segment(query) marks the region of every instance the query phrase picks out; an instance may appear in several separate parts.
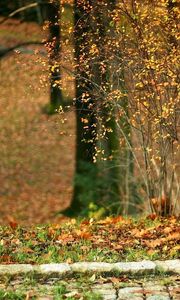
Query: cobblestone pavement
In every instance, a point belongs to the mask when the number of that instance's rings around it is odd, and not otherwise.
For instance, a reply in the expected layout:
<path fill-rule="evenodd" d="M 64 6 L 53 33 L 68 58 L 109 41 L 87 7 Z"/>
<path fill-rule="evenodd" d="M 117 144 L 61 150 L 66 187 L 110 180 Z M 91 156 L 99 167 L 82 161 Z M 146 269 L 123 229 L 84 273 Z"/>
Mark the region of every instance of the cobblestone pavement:
<path fill-rule="evenodd" d="M 56 278 L 43 279 L 23 278 L 22 277 L 10 280 L 10 279 L 0 278 L 0 290 L 9 291 L 16 291 L 20 290 L 24 292 L 26 296 L 25 299 L 51 300 L 66 299 L 71 300 L 75 299 L 86 300 L 101 300 L 99 299 L 108 300 L 160 300 L 180 300 L 180 276 L 165 276 L 161 277 L 153 276 L 137 278 L 119 277 L 120 276 L 112 277 L 103 277 L 99 276 L 97 279 L 95 275 L 90 276 L 85 276 L 77 278 L 67 278 L 63 280 Z M 53 296 L 53 290 L 55 287 L 62 291 L 61 295 L 57 296 Z M 86 293 L 91 293 L 91 297 L 89 299 Z M 2 298 L 8 300 L 8 295 L 7 298 Z M 64 287 L 64 290 L 61 288 Z"/>
<path fill-rule="evenodd" d="M 139 285 L 133 284 L 133 286 L 124 287 L 120 288 L 116 288 L 111 285 L 96 286 L 92 289 L 97 292 L 98 290 L 101 295 L 102 295 L 104 300 L 126 300 L 130 299 L 139 300 L 169 300 L 171 299 L 176 300 L 180 299 L 180 286 L 176 285 L 175 286 L 169 285 L 159 285 L 158 283 L 150 282 L 149 282 L 144 285 Z"/>

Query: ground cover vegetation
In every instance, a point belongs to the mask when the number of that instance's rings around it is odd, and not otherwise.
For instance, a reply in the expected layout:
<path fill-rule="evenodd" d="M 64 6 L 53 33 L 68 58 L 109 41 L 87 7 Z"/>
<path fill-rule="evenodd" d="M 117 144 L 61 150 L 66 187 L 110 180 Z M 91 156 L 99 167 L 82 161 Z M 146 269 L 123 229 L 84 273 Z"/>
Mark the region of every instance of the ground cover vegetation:
<path fill-rule="evenodd" d="M 39 279 L 34 276 L 26 276 L 25 278 L 19 277 L 13 278 L 9 278 L 5 277 L 0 280 L 0 285 L 5 287 L 0 290 L 0 299 L 17 299 L 21 300 L 26 299 L 41 299 L 45 294 L 47 300 L 64 299 L 73 300 L 77 299 L 86 300 L 99 300 L 103 299 L 102 295 L 97 291 L 100 287 L 109 285 L 109 287 L 117 289 L 121 288 L 132 287 L 135 285 L 139 287 L 139 294 L 149 294 L 149 289 L 147 288 L 142 291 L 142 286 L 147 283 L 152 282 L 161 287 L 167 286 L 169 285 L 174 286 L 175 293 L 179 294 L 178 293 L 178 288 L 176 288 L 179 281 L 178 276 L 149 276 L 145 278 L 140 277 L 136 278 L 124 276 L 103 276 L 103 274 L 93 274 L 92 276 L 89 274 L 81 274 L 68 279 L 68 282 L 62 279 L 58 278 L 43 278 Z M 94 289 L 96 286 L 96 292 Z"/>
<path fill-rule="evenodd" d="M 158 218 L 151 214 L 149 217 L 140 219 L 133 219 L 118 217 L 111 217 L 98 221 L 92 219 L 88 220 L 78 221 L 74 219 L 70 219 L 64 222 L 52 225 L 42 225 L 30 228 L 20 227 L 15 223 L 11 223 L 11 226 L 0 228 L 0 263 L 33 263 L 67 262 L 70 263 L 81 261 L 113 262 L 124 261 L 139 261 L 143 259 L 159 260 L 178 258 L 179 249 L 179 233 L 180 225 L 179 220 L 174 217 L 166 218 Z"/>
<path fill-rule="evenodd" d="M 89 290 L 85 288 L 84 291 L 74 292 L 69 292 L 68 289 L 64 283 L 58 283 L 60 284 L 55 284 L 55 285 L 51 290 L 46 288 L 47 287 L 36 288 L 35 291 L 31 285 L 31 291 L 27 291 L 27 286 L 22 287 L 15 291 L 14 290 L 10 288 L 7 290 L 0 289 L 0 300 L 23 300 L 32 299 L 30 300 L 42 299 L 42 298 L 45 292 L 46 296 L 46 300 L 61 300 L 65 299 L 70 300 L 80 299 L 85 300 L 102 300 L 102 296 L 99 294 Z"/>
<path fill-rule="evenodd" d="M 121 214 L 138 213 L 145 209 L 149 209 L 159 215 L 166 216 L 178 213 L 179 188 L 178 177 L 178 157 L 179 153 L 178 132 L 178 61 L 179 57 L 178 46 L 178 4 L 174 1 L 161 0 L 158 4 L 153 1 L 145 1 L 142 6 L 140 1 L 90 1 L 86 0 L 68 1 L 58 1 L 30 1 L 24 6 L 18 8 L 7 2 L 7 8 L 12 7 L 15 11 L 1 20 L 1 24 L 5 24 L 9 18 L 19 14 L 20 18 L 26 20 L 26 16 L 31 9 L 35 9 L 33 18 L 43 25 L 41 32 L 45 39 L 41 42 L 45 47 L 46 58 L 36 56 L 35 63 L 43 67 L 48 77 L 39 73 L 41 84 L 50 91 L 50 105 L 44 110 L 48 113 L 59 111 L 61 123 L 66 123 L 69 111 L 74 110 L 76 120 L 75 165 L 71 207 L 63 213 L 70 216 L 76 216 L 80 214 L 90 217 L 100 217 L 107 214 Z M 20 48 L 19 43 L 17 47 L 2 49 L 1 57 L 6 60 L 6 54 Z M 71 98 L 73 103 L 67 103 L 66 91 L 69 87 L 66 82 L 71 82 Z M 31 40 L 27 45 L 40 43 Z M 32 180 L 28 178 L 29 185 L 33 186 Z M 13 161 L 15 168 L 18 162 Z"/>

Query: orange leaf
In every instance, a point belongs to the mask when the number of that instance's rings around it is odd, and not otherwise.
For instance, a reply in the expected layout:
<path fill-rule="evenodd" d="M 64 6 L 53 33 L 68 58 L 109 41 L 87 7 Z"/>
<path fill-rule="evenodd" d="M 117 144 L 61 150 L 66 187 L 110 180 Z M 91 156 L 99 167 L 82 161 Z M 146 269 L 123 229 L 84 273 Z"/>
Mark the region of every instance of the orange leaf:
<path fill-rule="evenodd" d="M 18 223 L 16 222 L 10 221 L 9 224 L 12 229 L 16 229 L 18 227 Z"/>
<path fill-rule="evenodd" d="M 79 238 L 84 239 L 89 239 L 91 237 L 91 233 L 87 231 L 76 230 L 76 233 Z"/>

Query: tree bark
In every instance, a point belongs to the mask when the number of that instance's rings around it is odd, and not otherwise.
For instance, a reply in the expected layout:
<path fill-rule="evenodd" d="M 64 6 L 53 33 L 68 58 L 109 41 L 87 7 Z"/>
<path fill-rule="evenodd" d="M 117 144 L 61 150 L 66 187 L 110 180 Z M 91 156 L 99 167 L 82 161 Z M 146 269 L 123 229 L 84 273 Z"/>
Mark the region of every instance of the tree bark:
<path fill-rule="evenodd" d="M 75 108 L 76 110 L 76 159 L 75 172 L 74 189 L 72 201 L 70 209 L 74 212 L 80 213 L 80 210 L 87 209 L 85 199 L 92 198 L 93 185 L 95 187 L 97 172 L 97 166 L 94 162 L 94 158 L 96 151 L 96 135 L 97 131 L 96 106 L 96 102 L 93 95 L 94 83 L 87 68 L 90 68 L 89 61 L 89 42 L 90 34 L 92 30 L 91 25 L 88 21 L 90 17 L 90 9 L 87 4 L 91 1 L 85 1 L 85 4 L 80 1 L 76 0 L 74 2 L 74 34 L 75 56 L 75 70 L 76 74 L 75 78 L 76 94 Z M 86 179 L 83 185 L 83 178 L 87 178 Z"/>
<path fill-rule="evenodd" d="M 52 113 L 56 111 L 60 106 L 63 106 L 63 98 L 61 86 L 61 72 L 60 68 L 61 52 L 61 20 L 61 13 L 60 1 L 48 2 L 50 1 L 45 1 L 43 4 L 43 10 L 45 15 L 44 18 L 49 24 L 48 23 L 49 27 L 48 26 L 49 32 L 49 37 L 47 45 L 48 50 L 49 54 L 50 76 L 50 114 L 52 111 Z"/>
<path fill-rule="evenodd" d="M 115 101 L 106 101 L 103 111 L 104 116 L 103 117 L 105 128 L 107 128 L 105 136 L 106 141 L 105 148 L 105 155 L 107 159 L 110 158 L 105 165 L 108 169 L 107 175 L 109 184 L 107 186 L 107 179 L 105 182 L 104 192 L 106 201 L 111 207 L 110 211 L 113 213 L 129 213 L 136 212 L 134 200 L 135 200 L 135 186 L 132 181 L 133 175 L 133 159 L 132 152 L 130 148 L 131 144 L 131 129 L 128 120 L 128 97 L 126 95 L 117 102 Z M 110 40 L 112 45 L 115 37 L 115 29 L 111 22 L 113 20 L 112 15 L 116 7 L 116 0 L 109 0 L 103 12 L 101 2 L 99 2 L 99 11 L 101 10 L 101 13 L 96 9 L 97 15 L 96 21 L 101 25 L 99 31 L 105 44 L 100 43 L 99 47 L 100 57 L 100 63 L 104 64 L 106 71 L 103 75 L 101 81 L 101 86 L 105 88 L 107 94 L 117 90 L 120 90 L 122 94 L 126 94 L 123 65 L 120 71 L 118 70 L 121 58 L 121 49 L 113 49 L 106 52 L 105 50 Z M 118 117 L 117 111 L 118 111 L 117 105 L 121 107 L 124 112 L 124 116 Z M 124 145 L 120 145 L 120 139 L 124 139 Z"/>

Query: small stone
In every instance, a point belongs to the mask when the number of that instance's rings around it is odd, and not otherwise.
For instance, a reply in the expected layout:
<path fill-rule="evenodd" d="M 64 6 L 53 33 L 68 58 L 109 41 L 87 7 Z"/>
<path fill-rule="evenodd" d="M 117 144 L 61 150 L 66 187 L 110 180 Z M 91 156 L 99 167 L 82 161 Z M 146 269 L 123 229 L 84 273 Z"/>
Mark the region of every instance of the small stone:
<path fill-rule="evenodd" d="M 123 273 L 141 274 L 147 273 L 151 273 L 155 272 L 156 266 L 157 265 L 153 262 L 149 261 L 143 261 L 141 262 L 126 262 L 114 263 L 114 270 Z"/>
<path fill-rule="evenodd" d="M 144 283 L 144 289 L 146 290 L 147 289 L 149 291 L 153 291 L 153 293 L 160 292 L 166 292 L 167 290 L 166 286 L 154 285 L 156 284 L 152 285 L 152 282 L 150 286 L 147 282 L 145 285 Z"/>
<path fill-rule="evenodd" d="M 104 294 L 100 295 L 103 297 L 103 300 L 116 300 L 116 293 L 112 294 Z"/>
<path fill-rule="evenodd" d="M 121 288 L 118 293 L 118 300 L 126 300 L 130 299 L 137 300 L 143 300 L 143 289 L 139 287 L 128 287 L 124 288 Z"/>
<path fill-rule="evenodd" d="M 104 287 L 102 284 L 101 288 L 97 287 L 99 288 L 94 288 L 93 286 L 92 291 L 93 292 L 102 296 L 103 300 L 116 300 L 116 290 L 112 288 L 109 289 L 105 288 Z"/>
<path fill-rule="evenodd" d="M 98 293 L 105 295 L 109 295 L 116 294 L 116 293 L 115 289 L 105 289 L 102 287 L 101 289 L 97 289 L 93 288 L 92 289 L 93 292 Z"/>
<path fill-rule="evenodd" d="M 116 300 L 116 291 L 113 287 L 113 284 L 111 283 L 105 283 L 103 284 L 94 284 L 92 287 L 92 291 L 95 293 L 100 294 L 103 298 L 103 300 Z"/>
<path fill-rule="evenodd" d="M 95 284 L 91 287 L 94 289 L 96 289 L 99 290 L 97 289 L 109 290 L 113 289 L 113 284 L 111 283 L 104 283 L 102 284 Z"/>
<path fill-rule="evenodd" d="M 178 274 L 180 274 L 180 261 L 178 258 L 177 260 L 173 260 L 159 261 L 155 261 L 156 267 L 156 269 L 164 272 L 170 272 Z"/>
<path fill-rule="evenodd" d="M 35 270 L 37 273 L 44 274 L 59 274 L 63 275 L 61 274 L 66 274 L 70 272 L 71 270 L 70 266 L 68 264 L 64 263 L 58 263 L 60 264 L 53 263 L 49 263 L 51 264 L 44 264 L 37 266 Z"/>
<path fill-rule="evenodd" d="M 77 272 L 84 272 L 82 273 L 89 272 L 109 272 L 113 270 L 114 268 L 114 264 L 109 263 L 97 262 L 79 262 L 71 265 L 71 267 L 72 271 Z"/>
<path fill-rule="evenodd" d="M 40 274 L 48 274 L 46 275 L 55 274 L 62 274 L 60 275 L 66 274 L 71 272 L 71 269 L 69 265 L 65 263 L 59 264 L 55 264 L 51 263 L 53 264 L 43 264 L 39 266 L 36 267 L 36 272 Z"/>
<path fill-rule="evenodd" d="M 168 294 L 167 295 L 163 295 L 159 294 L 160 295 L 152 295 L 146 296 L 146 300 L 170 300 L 170 298 Z"/>
<path fill-rule="evenodd" d="M 159 286 L 160 284 L 160 286 L 162 285 L 158 282 L 160 281 L 155 279 L 156 278 L 152 279 L 146 278 L 145 283 L 144 281 L 143 286 L 149 287 L 152 286 Z"/>
<path fill-rule="evenodd" d="M 143 300 L 144 299 L 142 295 L 142 297 L 138 295 L 138 296 L 134 294 L 128 294 L 124 295 L 119 295 L 117 299 L 118 300 L 131 300 L 129 299 L 134 300 Z"/>
<path fill-rule="evenodd" d="M 172 299 L 175 300 L 179 300 L 180 298 L 180 289 L 179 285 L 174 285 L 176 286 L 170 286 L 168 287 L 169 293 Z"/>
<path fill-rule="evenodd" d="M 28 264 L 13 264 L 9 265 L 0 265 L 0 275 L 10 274 L 11 275 L 18 275 L 32 272 L 34 269 L 32 265 Z"/>

